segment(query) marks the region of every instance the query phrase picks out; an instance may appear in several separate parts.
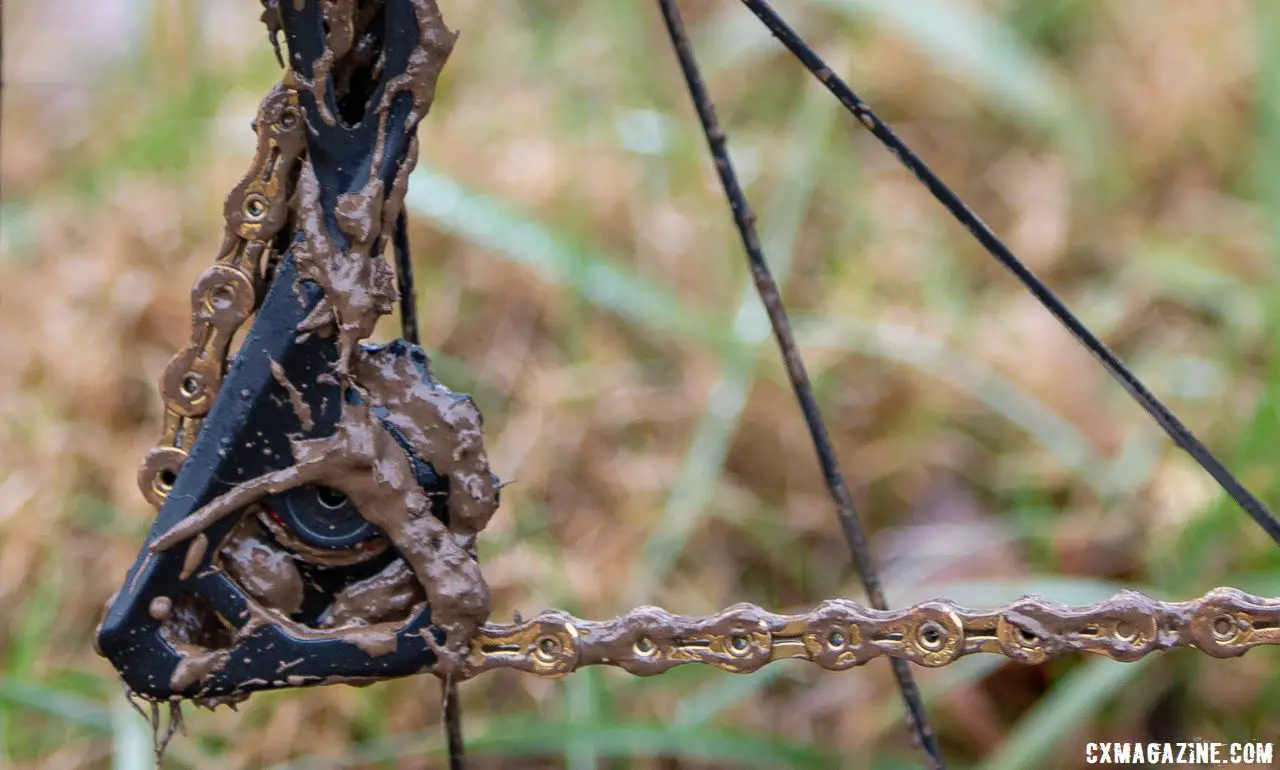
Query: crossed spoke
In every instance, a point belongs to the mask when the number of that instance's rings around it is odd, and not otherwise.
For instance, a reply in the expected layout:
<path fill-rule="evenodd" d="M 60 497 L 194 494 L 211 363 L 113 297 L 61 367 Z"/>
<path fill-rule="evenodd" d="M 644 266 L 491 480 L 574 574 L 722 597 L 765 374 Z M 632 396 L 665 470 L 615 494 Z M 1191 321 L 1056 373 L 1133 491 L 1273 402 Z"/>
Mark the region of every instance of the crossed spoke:
<path fill-rule="evenodd" d="M 1056 295 L 999 238 L 818 55 L 773 9 L 766 0 L 741 0 L 775 36 L 835 97 L 841 104 L 891 152 L 1006 270 L 1010 272 L 1101 365 L 1171 438 L 1176 445 L 1188 453 L 1275 542 L 1280 545 L 1280 522 L 1104 343 L 1086 327 Z M 866 538 L 834 452 L 776 284 L 765 260 L 755 226 L 755 217 L 739 184 L 727 150 L 727 136 L 717 120 L 714 105 L 700 73 L 675 0 L 657 0 L 745 250 L 754 283 L 767 312 L 791 384 L 809 430 L 851 556 L 873 608 L 887 609 L 883 589 L 869 551 Z M 908 725 L 934 768 L 945 767 L 914 679 L 904 660 L 892 659 L 894 675 L 906 705 Z"/>
<path fill-rule="evenodd" d="M 675 0 L 658 0 L 664 20 L 702 126 L 746 253 L 754 283 L 765 307 L 785 364 L 787 375 L 803 414 L 814 445 L 826 484 L 835 504 L 836 513 L 853 561 L 872 607 L 887 611 L 888 604 L 868 546 L 865 532 L 842 474 L 776 283 L 766 262 L 755 225 L 755 217 L 742 190 L 727 151 L 726 135 L 719 125 L 712 100 L 702 79 Z M 890 665 L 905 704 L 907 719 L 915 739 L 929 758 L 933 768 L 945 767 L 916 682 L 906 660 L 893 659 Z"/>

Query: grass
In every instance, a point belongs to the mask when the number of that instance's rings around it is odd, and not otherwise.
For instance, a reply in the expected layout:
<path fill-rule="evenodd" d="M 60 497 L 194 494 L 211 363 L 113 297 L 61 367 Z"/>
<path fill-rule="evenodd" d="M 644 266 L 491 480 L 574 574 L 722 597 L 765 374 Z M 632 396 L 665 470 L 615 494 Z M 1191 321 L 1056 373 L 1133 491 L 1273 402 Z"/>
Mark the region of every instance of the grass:
<path fill-rule="evenodd" d="M 462 33 L 423 131 L 423 158 L 410 189 L 423 333 L 444 381 L 477 394 L 496 471 L 515 482 L 481 547 L 499 618 L 552 605 L 600 618 L 645 601 L 693 614 L 747 599 L 786 611 L 859 591 L 757 300 L 668 44 L 647 1 L 607 3 L 443 4 L 446 21 Z M 684 3 L 709 82 L 794 318 L 839 455 L 874 534 L 894 603 L 944 596 L 988 606 L 1033 589 L 1060 601 L 1089 603 L 1123 584 L 1182 599 L 1223 583 L 1280 595 L 1276 551 L 878 146 L 843 115 L 736 2 Z M 251 0 L 212 4 L 16 0 L 7 5 L 0 187 L 0 458 L 0 766 L 146 768 L 150 747 L 111 670 L 88 646 L 103 603 L 135 553 L 151 516 L 134 485 L 135 464 L 159 433 L 155 380 L 187 334 L 188 288 L 219 246 L 221 200 L 248 162 L 248 118 L 277 73 Z M 950 0 L 779 0 L 778 7 L 952 186 L 1274 507 L 1273 443 L 1279 434 L 1280 15 L 1273 4 Z M 480 764 L 585 767 L 915 767 L 886 666 L 839 674 L 780 664 L 749 678 L 685 668 L 649 681 L 596 670 L 553 683 L 496 673 L 464 686 L 469 749 Z M 1229 662 L 1180 651 L 1136 666 L 1075 659 L 1032 670 L 983 659 L 920 675 L 945 750 L 959 767 L 1076 767 L 1086 740 L 1150 739 L 1156 707 L 1182 736 L 1260 738 L 1280 730 L 1269 703 L 1280 691 L 1272 653 L 1262 650 Z M 168 756 L 172 767 L 417 767 L 441 757 L 437 685 L 421 679 L 255 696 L 239 712 L 194 713 Z M 69 22 L 122 27 L 116 53 Z"/>

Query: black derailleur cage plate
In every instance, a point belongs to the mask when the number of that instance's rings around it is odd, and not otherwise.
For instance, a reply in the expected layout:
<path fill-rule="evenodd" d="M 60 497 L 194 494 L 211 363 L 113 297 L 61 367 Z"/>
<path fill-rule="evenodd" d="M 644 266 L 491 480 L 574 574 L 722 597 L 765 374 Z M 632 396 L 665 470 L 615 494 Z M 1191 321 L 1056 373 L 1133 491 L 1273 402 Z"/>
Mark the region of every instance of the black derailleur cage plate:
<path fill-rule="evenodd" d="M 361 397 L 329 376 L 338 357 L 336 335 L 298 334 L 297 327 L 321 299 L 322 289 L 298 276 L 291 249 L 282 256 L 248 334 L 232 362 L 214 404 L 159 513 L 147 539 L 101 624 L 96 643 L 134 693 L 157 701 L 174 697 L 224 698 L 261 690 L 345 680 L 356 681 L 409 675 L 434 666 L 436 659 L 423 634 L 442 644 L 445 634 L 431 624 L 431 611 L 425 602 L 399 627 L 393 651 L 376 655 L 304 624 L 313 619 L 327 594 L 375 572 L 396 555 L 392 546 L 384 559 L 353 566 L 314 570 L 304 607 L 289 623 L 250 623 L 249 597 L 234 579 L 213 565 L 224 541 L 242 514 L 221 520 L 204 530 L 208 548 L 186 580 L 181 579 L 187 548 L 181 545 L 153 555 L 148 549 L 155 539 L 195 511 L 242 482 L 293 464 L 289 438 L 318 438 L 333 434 L 344 400 Z M 373 157 L 378 121 L 371 116 L 388 81 L 403 70 L 417 42 L 417 26 L 409 0 L 388 0 L 381 11 L 385 63 L 366 103 L 371 118 L 349 126 L 340 119 L 331 126 L 318 119 L 314 90 L 301 89 L 299 95 L 307 126 L 307 153 L 320 183 L 322 207 L 330 237 L 345 248 L 348 243 L 333 214 L 339 194 L 358 190 L 375 173 L 389 190 L 416 128 L 404 130 L 412 96 L 402 91 L 391 102 L 381 157 Z M 308 485 L 264 501 L 300 539 L 317 548 L 341 548 L 382 534 L 345 500 L 323 488 Z M 152 618 L 152 602 L 162 597 L 176 605 L 186 599 L 212 610 L 223 622 L 224 662 L 194 684 L 176 688 L 174 675 L 185 656 L 162 636 L 162 621 Z M 300 11 L 287 1 L 279 4 L 294 73 L 305 78 L 324 50 L 325 38 L 318 3 L 306 3 Z M 431 495 L 434 515 L 446 521 L 448 483 L 392 429 L 414 466 L 419 483 Z M 304 429 L 285 389 L 272 372 L 275 361 L 309 406 L 313 423 Z M 399 340 L 387 346 L 390 353 L 411 356 L 426 378 L 425 355 L 417 347 Z M 324 92 L 331 115 L 340 115 L 331 82 Z"/>

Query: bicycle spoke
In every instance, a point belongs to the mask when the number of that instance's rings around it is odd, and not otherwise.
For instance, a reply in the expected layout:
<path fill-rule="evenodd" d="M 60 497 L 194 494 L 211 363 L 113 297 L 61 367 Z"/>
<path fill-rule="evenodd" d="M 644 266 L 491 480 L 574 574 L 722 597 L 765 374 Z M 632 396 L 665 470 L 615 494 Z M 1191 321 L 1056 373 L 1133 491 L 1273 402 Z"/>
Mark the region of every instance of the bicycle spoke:
<path fill-rule="evenodd" d="M 1241 484 L 1217 458 L 1066 306 L 995 234 L 869 107 L 772 8 L 766 0 L 741 0 L 813 75 L 924 184 L 938 201 L 982 244 L 985 249 L 1023 284 L 1039 301 L 1161 427 L 1177 445 L 1188 453 L 1221 487 L 1280 546 L 1280 523 L 1262 502 Z"/>
<path fill-rule="evenodd" d="M 870 555 L 865 534 L 837 461 L 776 284 L 766 263 L 755 227 L 755 217 L 739 184 L 727 150 L 725 133 L 718 124 L 712 100 L 703 82 L 675 0 L 657 0 L 705 135 L 744 247 L 755 285 L 767 312 L 786 367 L 789 379 L 804 416 L 853 561 L 872 606 L 882 610 L 888 609 L 882 586 Z M 933 767 L 944 768 L 944 764 L 917 686 L 905 661 L 896 659 L 890 662 L 907 709 L 907 721 L 918 743 L 928 756 Z"/>
<path fill-rule="evenodd" d="M 457 683 L 451 679 L 442 682 L 443 704 L 443 721 L 447 740 L 449 763 L 450 770 L 462 770 L 466 767 L 465 754 L 462 731 L 462 713 Z"/>
<path fill-rule="evenodd" d="M 410 255 L 406 212 L 402 209 L 397 218 L 393 235 L 396 258 L 396 268 L 397 286 L 400 297 L 400 312 L 403 338 L 415 346 L 420 344 L 416 307 L 416 292 L 414 283 L 412 263 Z"/>
<path fill-rule="evenodd" d="M 413 345 L 420 345 L 420 335 L 416 311 L 416 293 L 408 234 L 407 215 L 402 207 L 395 223 L 393 236 L 396 264 L 396 275 L 402 331 L 402 338 Z M 463 717 L 457 682 L 450 677 L 441 681 L 442 723 L 445 732 L 450 770 L 462 770 L 466 767 L 465 750 L 462 732 Z"/>

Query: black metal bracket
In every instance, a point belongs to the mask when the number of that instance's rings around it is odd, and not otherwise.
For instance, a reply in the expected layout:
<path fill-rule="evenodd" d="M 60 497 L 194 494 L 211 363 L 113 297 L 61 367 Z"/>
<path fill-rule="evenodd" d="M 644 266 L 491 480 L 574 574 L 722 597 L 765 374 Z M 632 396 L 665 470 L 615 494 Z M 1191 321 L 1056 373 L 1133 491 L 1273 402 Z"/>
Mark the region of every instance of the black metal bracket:
<path fill-rule="evenodd" d="M 424 601 L 397 630 L 394 650 L 375 655 L 309 626 L 332 595 L 346 585 L 374 574 L 396 556 L 393 550 L 356 566 L 318 569 L 308 574 L 307 599 L 296 616 L 271 623 L 255 622 L 248 595 L 215 561 L 238 516 L 218 522 L 203 531 L 208 543 L 197 564 L 186 564 L 189 549 L 175 548 L 152 554 L 148 547 L 161 535 L 198 509 L 243 482 L 292 464 L 290 438 L 318 438 L 333 434 L 344 401 L 361 397 L 326 374 L 332 371 L 339 355 L 334 335 L 298 334 L 297 328 L 322 298 L 321 288 L 299 278 L 290 247 L 281 258 L 248 335 L 233 360 L 215 402 L 158 515 L 150 533 L 99 629 L 97 643 L 133 692 L 151 699 L 235 697 L 256 690 L 408 675 L 430 668 L 437 662 L 426 634 L 443 643 L 443 633 L 431 625 L 431 610 Z M 324 88 L 298 89 L 307 128 L 307 155 L 320 184 L 324 224 L 331 239 L 345 249 L 350 245 L 337 225 L 335 210 L 340 194 L 359 191 L 374 176 L 390 190 L 417 127 L 406 125 L 413 97 L 403 91 L 390 100 L 383 141 L 378 141 L 378 119 L 365 119 L 351 125 L 343 121 L 331 79 Z M 293 533 L 314 548 L 344 548 L 381 534 L 347 500 L 310 485 L 282 493 L 264 502 Z M 376 83 L 366 83 L 364 109 L 371 117 L 389 81 L 404 70 L 417 43 L 417 23 L 409 0 L 394 0 L 383 4 L 373 25 L 384 57 Z M 176 675 L 191 653 L 162 633 L 163 621 L 180 603 L 196 604 L 222 624 L 207 637 L 219 639 L 217 668 L 193 684 Z M 309 82 L 327 43 L 319 4 L 284 2 L 279 8 L 294 75 Z M 434 514 L 447 523 L 447 482 L 392 429 L 413 464 L 419 484 L 432 496 Z M 304 427 L 271 367 L 278 366 L 309 408 L 312 419 Z M 412 357 L 424 379 L 430 381 L 424 353 L 417 347 L 399 340 L 386 347 L 389 354 Z M 321 121 L 317 92 L 336 122 Z M 304 237 L 295 231 L 294 245 Z"/>

